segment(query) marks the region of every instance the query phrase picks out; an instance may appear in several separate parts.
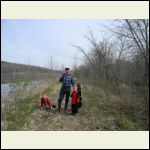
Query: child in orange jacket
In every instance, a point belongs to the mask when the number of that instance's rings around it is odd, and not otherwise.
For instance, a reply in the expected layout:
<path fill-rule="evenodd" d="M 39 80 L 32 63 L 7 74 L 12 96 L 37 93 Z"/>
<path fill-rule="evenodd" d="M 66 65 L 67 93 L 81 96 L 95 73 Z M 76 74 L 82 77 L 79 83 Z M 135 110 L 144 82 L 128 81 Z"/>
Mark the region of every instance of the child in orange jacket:
<path fill-rule="evenodd" d="M 45 93 L 41 99 L 41 107 L 44 107 L 48 105 L 50 109 L 52 109 L 56 108 L 56 106 L 50 103 L 50 100 L 46 95 Z"/>
<path fill-rule="evenodd" d="M 79 94 L 76 88 L 72 91 L 71 95 L 72 99 L 71 103 L 72 105 L 71 104 L 72 115 L 75 115 L 78 111 L 79 98 Z"/>

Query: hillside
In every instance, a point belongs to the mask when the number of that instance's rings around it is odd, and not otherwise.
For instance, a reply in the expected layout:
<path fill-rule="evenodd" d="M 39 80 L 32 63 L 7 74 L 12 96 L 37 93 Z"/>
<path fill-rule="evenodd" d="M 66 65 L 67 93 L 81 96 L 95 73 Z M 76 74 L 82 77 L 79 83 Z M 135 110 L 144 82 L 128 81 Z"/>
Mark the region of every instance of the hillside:
<path fill-rule="evenodd" d="M 56 73 L 60 73 L 60 71 L 54 70 L 50 70 L 50 69 L 37 66 L 28 65 L 22 64 L 12 63 L 4 61 L 1 61 L 1 83 L 15 82 L 17 80 L 21 81 L 26 80 L 38 80 L 40 79 L 49 77 L 52 72 L 58 74 Z"/>

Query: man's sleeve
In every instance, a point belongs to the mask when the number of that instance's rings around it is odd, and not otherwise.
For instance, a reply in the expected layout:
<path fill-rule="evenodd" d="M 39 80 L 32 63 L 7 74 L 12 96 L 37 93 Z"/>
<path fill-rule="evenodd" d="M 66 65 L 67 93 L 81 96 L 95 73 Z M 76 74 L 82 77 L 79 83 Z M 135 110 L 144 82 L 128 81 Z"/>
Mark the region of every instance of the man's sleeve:
<path fill-rule="evenodd" d="M 63 73 L 59 79 L 60 82 L 64 81 L 63 80 Z"/>

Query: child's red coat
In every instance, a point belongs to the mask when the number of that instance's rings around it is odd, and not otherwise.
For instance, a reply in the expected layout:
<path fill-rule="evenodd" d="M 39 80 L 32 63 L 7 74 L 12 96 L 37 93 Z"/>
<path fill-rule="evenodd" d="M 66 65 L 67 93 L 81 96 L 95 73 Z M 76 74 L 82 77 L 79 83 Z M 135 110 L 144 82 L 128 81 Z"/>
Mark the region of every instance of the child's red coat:
<path fill-rule="evenodd" d="M 42 97 L 41 100 L 41 105 L 42 107 L 47 105 L 51 108 L 52 108 L 52 104 L 51 104 L 49 99 L 47 98 L 49 97 Z"/>
<path fill-rule="evenodd" d="M 72 100 L 72 104 L 78 104 L 79 102 L 79 96 L 77 90 L 73 90 L 71 94 Z"/>

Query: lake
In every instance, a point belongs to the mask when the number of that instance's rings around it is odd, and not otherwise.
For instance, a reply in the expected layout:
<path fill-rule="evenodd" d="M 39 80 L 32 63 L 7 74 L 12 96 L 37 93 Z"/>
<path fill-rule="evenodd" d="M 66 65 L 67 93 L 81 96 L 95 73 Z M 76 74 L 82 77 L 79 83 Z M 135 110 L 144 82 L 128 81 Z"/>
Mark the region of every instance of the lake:
<path fill-rule="evenodd" d="M 23 91 L 28 91 L 38 86 L 42 81 L 40 80 L 38 81 L 26 82 L 22 82 L 15 84 L 16 83 L 11 83 L 1 84 L 1 101 L 5 99 L 9 94 L 11 92 L 16 91 L 14 90 L 18 91 L 16 90 Z"/>

